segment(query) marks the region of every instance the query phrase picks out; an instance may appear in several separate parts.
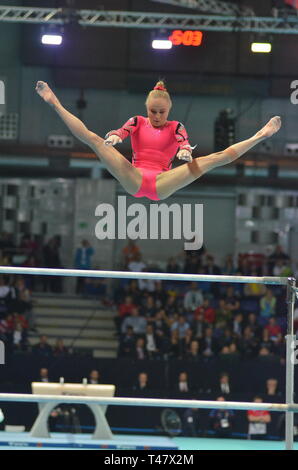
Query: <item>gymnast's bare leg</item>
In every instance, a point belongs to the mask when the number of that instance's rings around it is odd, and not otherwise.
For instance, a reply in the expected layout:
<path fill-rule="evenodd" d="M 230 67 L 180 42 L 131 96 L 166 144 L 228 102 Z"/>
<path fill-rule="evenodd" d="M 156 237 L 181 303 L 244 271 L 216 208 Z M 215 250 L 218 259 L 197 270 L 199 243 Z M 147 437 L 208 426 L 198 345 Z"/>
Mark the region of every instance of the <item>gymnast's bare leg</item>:
<path fill-rule="evenodd" d="M 220 152 L 211 154 L 207 156 L 195 158 L 191 163 L 186 163 L 178 167 L 158 175 L 156 183 L 157 193 L 160 199 L 165 199 L 180 189 L 188 185 L 209 171 L 217 167 L 225 165 L 234 161 L 256 145 L 262 141 L 270 137 L 280 129 L 281 125 L 281 120 L 279 116 L 275 116 L 259 131 L 255 135 L 248 139 L 235 144 Z"/>
<path fill-rule="evenodd" d="M 135 194 L 140 188 L 142 181 L 142 176 L 139 170 L 133 166 L 125 157 L 112 146 L 106 146 L 103 139 L 88 129 L 77 117 L 73 115 L 64 108 L 54 93 L 46 82 L 38 81 L 35 89 L 40 96 L 50 105 L 51 105 L 64 122 L 74 136 L 87 145 L 92 149 L 104 164 L 108 170 L 119 182 L 129 194 Z"/>

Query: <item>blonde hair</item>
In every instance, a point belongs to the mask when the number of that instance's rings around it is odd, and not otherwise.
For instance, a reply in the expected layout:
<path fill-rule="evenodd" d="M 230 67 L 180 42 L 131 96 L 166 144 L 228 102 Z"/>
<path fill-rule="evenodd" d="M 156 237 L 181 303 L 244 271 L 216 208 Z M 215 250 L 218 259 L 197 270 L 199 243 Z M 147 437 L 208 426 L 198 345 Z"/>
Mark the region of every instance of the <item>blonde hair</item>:
<path fill-rule="evenodd" d="M 161 98 L 167 100 L 171 108 L 172 102 L 169 94 L 166 88 L 165 82 L 163 80 L 159 80 L 156 84 L 154 88 L 148 93 L 145 104 L 147 105 L 149 100 L 149 99 L 154 98 L 152 99 Z"/>

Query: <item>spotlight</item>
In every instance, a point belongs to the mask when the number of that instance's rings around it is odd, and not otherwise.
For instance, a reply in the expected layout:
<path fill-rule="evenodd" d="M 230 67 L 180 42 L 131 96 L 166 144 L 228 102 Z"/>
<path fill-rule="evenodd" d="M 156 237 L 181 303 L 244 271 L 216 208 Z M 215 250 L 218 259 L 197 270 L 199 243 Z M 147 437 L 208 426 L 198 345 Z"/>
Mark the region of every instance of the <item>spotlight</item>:
<path fill-rule="evenodd" d="M 45 27 L 43 26 L 41 30 L 41 43 L 45 45 L 61 45 L 63 40 L 63 34 L 64 30 L 63 26 L 52 25 L 48 25 Z"/>
<path fill-rule="evenodd" d="M 41 40 L 42 44 L 49 45 L 61 45 L 62 43 L 62 37 L 61 35 L 47 34 L 43 34 Z"/>
<path fill-rule="evenodd" d="M 169 40 L 160 39 L 156 39 L 152 41 L 152 48 L 155 49 L 171 49 L 173 45 L 171 41 Z"/>
<path fill-rule="evenodd" d="M 268 43 L 253 42 L 251 45 L 251 51 L 255 53 L 270 53 L 272 49 L 272 47 L 271 43 L 266 42 Z"/>

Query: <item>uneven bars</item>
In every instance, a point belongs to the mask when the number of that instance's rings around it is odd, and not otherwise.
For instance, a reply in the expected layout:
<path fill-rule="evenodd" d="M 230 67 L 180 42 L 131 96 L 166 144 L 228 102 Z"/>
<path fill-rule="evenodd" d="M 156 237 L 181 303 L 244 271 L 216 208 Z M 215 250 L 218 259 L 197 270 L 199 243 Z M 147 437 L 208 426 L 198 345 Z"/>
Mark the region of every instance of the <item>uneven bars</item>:
<path fill-rule="evenodd" d="M 213 282 L 250 283 L 280 285 L 287 285 L 288 281 L 288 277 L 269 277 L 235 276 L 213 275 L 184 274 L 162 273 L 135 272 L 119 271 L 87 270 L 65 269 L 41 268 L 10 267 L 4 266 L 0 266 L 0 273 L 7 274 L 17 274 L 40 275 L 61 276 L 84 277 L 106 278 L 137 279 L 171 280 L 176 281 L 194 281 L 198 282 L 202 281 Z"/>
<path fill-rule="evenodd" d="M 261 410 L 289 412 L 298 412 L 298 404 L 287 405 L 287 404 L 266 403 L 244 402 L 231 402 L 213 401 L 191 400 L 170 399 L 132 398 L 110 397 L 94 397 L 76 396 L 54 395 L 42 395 L 20 394 L 6 394 L 2 393 L 0 396 L 0 402 L 30 402 L 45 403 L 56 402 L 61 403 L 84 404 L 112 405 L 123 406 L 138 406 L 161 407 L 188 408 L 215 409 L 254 410 Z"/>

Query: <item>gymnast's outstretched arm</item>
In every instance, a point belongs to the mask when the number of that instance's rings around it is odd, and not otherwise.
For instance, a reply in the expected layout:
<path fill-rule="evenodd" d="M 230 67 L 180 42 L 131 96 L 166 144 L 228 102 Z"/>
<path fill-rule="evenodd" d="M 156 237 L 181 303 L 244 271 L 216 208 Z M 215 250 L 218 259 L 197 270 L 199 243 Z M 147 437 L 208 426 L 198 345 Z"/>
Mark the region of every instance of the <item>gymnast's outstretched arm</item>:
<path fill-rule="evenodd" d="M 44 99 L 44 101 L 54 108 L 54 109 L 64 122 L 74 136 L 84 143 L 93 148 L 99 136 L 88 129 L 83 122 L 64 108 L 56 96 L 47 83 L 42 81 L 38 81 L 35 89 L 40 96 Z"/>

